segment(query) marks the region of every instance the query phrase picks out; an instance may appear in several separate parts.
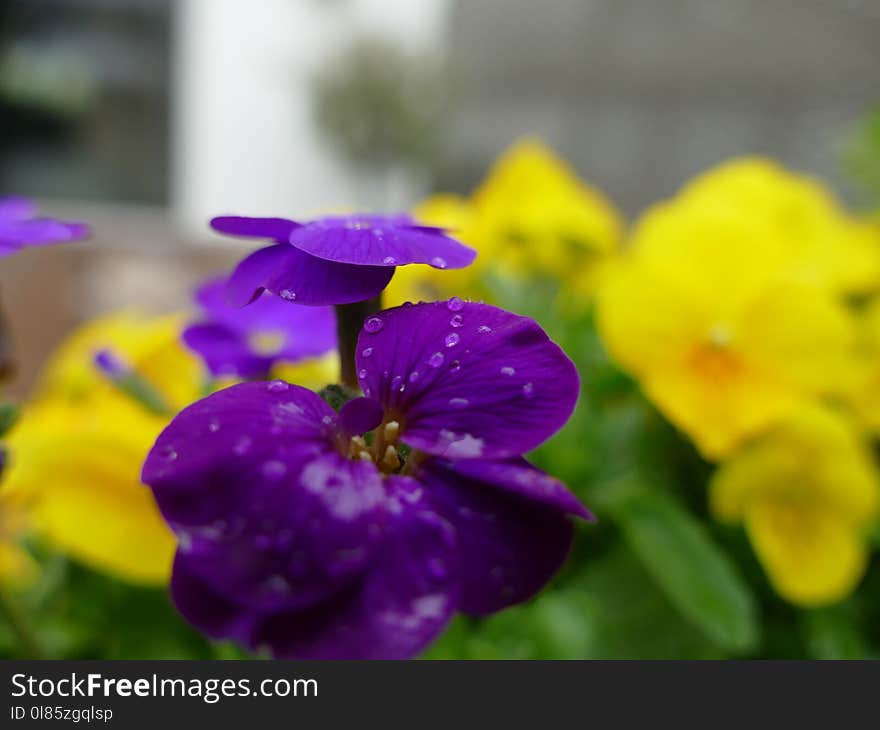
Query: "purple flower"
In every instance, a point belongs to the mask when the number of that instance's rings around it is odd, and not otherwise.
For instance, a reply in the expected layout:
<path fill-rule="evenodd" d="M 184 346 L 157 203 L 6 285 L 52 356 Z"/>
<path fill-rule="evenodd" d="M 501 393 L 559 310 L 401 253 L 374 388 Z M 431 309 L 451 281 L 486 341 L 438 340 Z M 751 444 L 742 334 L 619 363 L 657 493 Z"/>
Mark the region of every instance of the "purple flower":
<path fill-rule="evenodd" d="M 265 289 L 284 299 L 308 305 L 327 305 L 344 304 L 371 299 L 385 288 L 393 275 L 396 266 L 419 263 L 442 269 L 467 267 L 477 253 L 446 235 L 443 229 L 419 225 L 409 217 L 404 215 L 384 216 L 363 214 L 322 218 L 306 223 L 277 218 L 217 217 L 210 222 L 215 230 L 230 235 L 273 240 L 275 244 L 258 250 L 243 260 L 230 278 L 227 293 L 230 302 L 239 306 L 245 305 Z"/>
<path fill-rule="evenodd" d="M 89 235 L 89 227 L 82 223 L 69 223 L 47 218 L 36 218 L 37 209 L 33 202 L 23 197 L 0 197 L 0 258 L 11 255 L 23 248 L 31 246 L 39 246 L 72 241 L 83 239 Z"/>
<path fill-rule="evenodd" d="M 268 294 L 259 297 L 249 306 L 242 308 L 234 307 L 226 303 L 224 293 L 227 279 L 217 279 L 205 283 L 196 291 L 195 298 L 205 316 L 204 320 L 186 328 L 182 336 L 186 345 L 200 356 L 215 377 L 232 376 L 247 378 L 267 377 L 273 364 L 282 361 L 294 362 L 303 358 L 321 355 L 336 348 L 336 328 L 333 310 L 329 307 L 296 307 Z"/>
<path fill-rule="evenodd" d="M 211 637 L 233 639 L 253 648 L 266 647 L 278 658 L 403 658 L 415 655 L 442 630 L 456 610 L 484 615 L 529 598 L 542 588 L 567 557 L 572 537 L 571 515 L 589 520 L 589 513 L 563 484 L 527 463 L 520 455 L 544 441 L 566 422 L 577 399 L 579 384 L 574 365 L 534 321 L 488 305 L 452 301 L 399 307 L 367 319 L 358 342 L 358 369 L 364 396 L 347 402 L 337 414 L 312 391 L 282 382 L 236 384 L 182 410 L 159 437 L 144 466 L 143 476 L 179 541 L 171 587 L 174 603 L 188 620 Z"/>

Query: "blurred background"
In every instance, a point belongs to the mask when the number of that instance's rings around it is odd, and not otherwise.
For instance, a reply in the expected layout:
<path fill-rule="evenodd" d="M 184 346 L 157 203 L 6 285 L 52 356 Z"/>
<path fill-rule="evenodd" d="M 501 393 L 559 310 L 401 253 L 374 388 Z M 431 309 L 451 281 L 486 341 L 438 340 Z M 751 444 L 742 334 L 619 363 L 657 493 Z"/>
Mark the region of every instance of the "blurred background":
<path fill-rule="evenodd" d="M 0 0 L 0 191 L 36 196 L 49 214 L 91 221 L 97 233 L 90 244 L 4 260 L 0 281 L 21 367 L 15 390 L 22 393 L 34 369 L 74 322 L 109 308 L 133 304 L 184 305 L 190 281 L 236 258 L 236 249 L 208 232 L 206 220 L 219 213 L 303 215 L 340 205 L 362 208 L 405 208 L 434 188 L 467 193 L 501 151 L 522 134 L 539 134 L 630 216 L 676 190 L 686 178 L 729 156 L 758 152 L 829 180 L 846 200 L 854 197 L 840 173 L 841 148 L 860 116 L 880 94 L 880 5 L 870 0 L 544 0 L 259 0 Z"/>

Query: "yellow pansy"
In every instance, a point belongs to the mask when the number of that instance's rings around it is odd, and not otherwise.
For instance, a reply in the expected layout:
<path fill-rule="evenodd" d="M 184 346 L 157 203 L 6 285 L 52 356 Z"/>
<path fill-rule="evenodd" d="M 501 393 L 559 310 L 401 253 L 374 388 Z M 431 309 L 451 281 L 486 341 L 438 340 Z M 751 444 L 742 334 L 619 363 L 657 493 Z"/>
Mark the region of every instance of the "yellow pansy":
<path fill-rule="evenodd" d="M 0 490 L 0 586 L 8 586 L 15 587 L 28 585 L 36 578 L 38 571 L 36 562 L 19 542 L 28 529 L 27 516 L 27 504 L 22 498 L 8 493 L 4 490 Z"/>
<path fill-rule="evenodd" d="M 128 312 L 101 318 L 81 328 L 62 344 L 47 366 L 33 398 L 8 436 L 9 463 L 2 489 L 29 499 L 32 526 L 60 549 L 88 564 L 127 580 L 142 583 L 161 583 L 167 580 L 174 548 L 173 536 L 161 518 L 149 491 L 140 482 L 141 463 L 169 417 L 155 415 L 111 385 L 93 366 L 94 353 L 108 347 L 156 389 L 173 411 L 196 399 L 202 388 L 202 367 L 178 342 L 182 319 L 176 315 L 156 318 Z"/>
<path fill-rule="evenodd" d="M 787 170 L 773 160 L 757 157 L 745 157 L 727 161 L 695 178 L 685 186 L 678 196 L 679 202 L 705 208 L 719 208 L 732 214 L 761 221 L 773 231 L 773 245 L 778 246 L 790 261 L 793 271 L 807 279 L 827 284 L 845 294 L 864 294 L 880 288 L 880 228 L 875 223 L 858 218 L 844 210 L 827 187 L 817 179 Z"/>
<path fill-rule="evenodd" d="M 816 407 L 799 410 L 765 435 L 753 441 L 718 469 L 710 484 L 711 509 L 718 520 L 744 524 L 755 551 L 775 590 L 786 599 L 801 606 L 816 606 L 842 600 L 853 591 L 864 573 L 868 557 L 866 533 L 875 517 L 880 499 L 880 484 L 870 452 L 852 426 L 841 415 Z"/>
<path fill-rule="evenodd" d="M 623 228 L 622 217 L 601 192 L 582 181 L 571 167 L 540 140 L 529 138 L 516 142 L 494 163 L 486 178 L 469 200 L 449 195 L 433 196 L 415 211 L 416 217 L 425 223 L 444 226 L 455 232 L 461 240 L 478 250 L 478 257 L 470 268 L 458 274 L 451 272 L 426 272 L 427 267 L 408 267 L 403 271 L 399 270 L 386 293 L 389 301 L 396 304 L 405 299 L 426 299 L 449 294 L 485 296 L 478 279 L 487 274 L 519 278 L 552 277 L 559 280 L 566 291 L 581 297 L 592 294 L 599 276 L 609 258 L 618 248 Z"/>
<path fill-rule="evenodd" d="M 763 429 L 805 400 L 838 389 L 854 376 L 854 325 L 847 312 L 827 288 L 793 274 L 786 253 L 775 242 L 775 229 L 760 217 L 743 216 L 739 211 L 719 206 L 696 206 L 676 201 L 654 207 L 637 224 L 628 251 L 621 257 L 598 295 L 598 325 L 603 339 L 613 358 L 638 379 L 645 392 L 671 421 L 688 434 L 707 458 L 723 458 L 745 439 Z"/>

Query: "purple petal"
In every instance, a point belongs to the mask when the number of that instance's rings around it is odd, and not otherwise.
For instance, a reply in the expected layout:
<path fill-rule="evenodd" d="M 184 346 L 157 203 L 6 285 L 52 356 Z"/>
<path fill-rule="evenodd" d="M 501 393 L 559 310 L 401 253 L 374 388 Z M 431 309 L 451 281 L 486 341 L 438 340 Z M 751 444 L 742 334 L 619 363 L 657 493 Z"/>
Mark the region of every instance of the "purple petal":
<path fill-rule="evenodd" d="M 392 476 L 388 481 L 397 505 L 397 512 L 389 524 L 387 537 L 360 585 L 309 611 L 272 617 L 261 626 L 254 639 L 258 645 L 268 645 L 277 658 L 322 659 L 400 659 L 413 657 L 441 632 L 451 618 L 458 602 L 458 577 L 455 534 L 448 523 L 428 507 L 423 490 L 409 478 Z"/>
<path fill-rule="evenodd" d="M 304 388 L 279 381 L 267 383 L 245 383 L 226 388 L 191 405 L 179 413 L 160 435 L 147 457 L 142 471 L 142 481 L 152 487 L 160 509 L 169 523 L 192 527 L 201 527 L 226 518 L 248 499 L 247 485 L 239 483 L 237 475 L 252 472 L 253 464 L 268 460 L 289 461 L 322 454 L 332 450 L 335 437 L 336 414 L 318 395 Z"/>
<path fill-rule="evenodd" d="M 534 321 L 491 306 L 455 300 L 406 306 L 385 311 L 367 320 L 359 338 L 357 361 L 360 383 L 365 394 L 382 402 L 387 412 L 400 414 L 403 441 L 422 451 L 451 458 L 503 458 L 519 455 L 539 445 L 566 423 L 576 403 L 580 380 L 571 361 Z"/>
<path fill-rule="evenodd" d="M 87 225 L 79 223 L 67 223 L 46 218 L 30 220 L 6 222 L 0 221 L 0 242 L 4 249 L 49 245 L 80 240 L 88 236 L 90 231 Z"/>
<path fill-rule="evenodd" d="M 516 489 L 498 489 L 495 484 L 463 475 L 450 465 L 431 460 L 420 468 L 418 478 L 430 494 L 439 511 L 455 528 L 462 558 L 460 566 L 461 594 L 459 609 L 468 613 L 484 615 L 526 600 L 541 590 L 562 565 L 569 553 L 573 531 L 571 522 L 557 509 L 548 507 L 532 498 L 511 493 Z"/>
<path fill-rule="evenodd" d="M 301 250 L 325 260 L 349 264 L 391 267 L 409 264 L 427 264 L 440 269 L 457 269 L 470 265 L 477 253 L 447 235 L 443 231 L 409 224 L 402 225 L 400 218 L 373 216 L 327 218 L 309 223 L 291 232 L 289 239 L 291 244 Z"/>
<path fill-rule="evenodd" d="M 210 226 L 216 231 L 223 234 L 241 237 L 269 239 L 277 241 L 286 241 L 293 230 L 301 225 L 294 221 L 282 218 L 260 218 L 229 216 L 222 216 L 211 219 Z"/>
<path fill-rule="evenodd" d="M 186 620 L 209 637 L 216 640 L 226 639 L 236 641 L 247 646 L 252 645 L 252 637 L 258 616 L 240 604 L 221 595 L 189 568 L 186 558 L 178 552 L 174 559 L 170 588 L 172 600 L 176 608 Z"/>
<path fill-rule="evenodd" d="M 265 289 L 286 300 L 307 305 L 329 305 L 349 303 L 371 299 L 385 288 L 393 275 L 393 267 L 354 266 L 326 261 L 307 254 L 287 244 L 277 244 L 257 251 L 241 261 L 231 276 L 227 285 L 227 296 L 231 305 L 242 306 L 252 301 Z"/>
<path fill-rule="evenodd" d="M 215 377 L 235 377 L 250 378 L 267 377 L 275 358 L 255 355 L 248 347 L 246 338 L 240 333 L 220 324 L 202 323 L 189 326 L 183 331 L 182 338 L 185 344 L 202 358 L 211 373 Z"/>
<path fill-rule="evenodd" d="M 22 221 L 34 217 L 37 213 L 37 206 L 31 199 L 19 196 L 9 196 L 5 197 L 0 197 L 0 222 L 7 221 Z"/>
<path fill-rule="evenodd" d="M 565 514 L 581 518 L 588 521 L 595 521 L 595 517 L 562 482 L 530 464 L 523 458 L 517 457 L 503 461 L 490 461 L 479 459 L 466 459 L 455 462 L 454 466 L 447 465 L 457 473 L 471 480 L 507 493 L 525 498 Z"/>
<path fill-rule="evenodd" d="M 255 383 L 235 386 L 213 395 L 184 410 L 161 435 L 144 468 L 144 480 L 152 486 L 161 510 L 177 535 L 189 569 L 219 593 L 236 602 L 265 612 L 310 605 L 341 589 L 362 571 L 382 537 L 386 498 L 382 477 L 372 463 L 348 460 L 333 450 L 332 435 L 324 429 L 335 420 L 330 409 L 314 393 L 278 382 L 273 384 Z"/>
<path fill-rule="evenodd" d="M 382 421 L 384 414 L 384 410 L 379 402 L 368 398 L 355 398 L 345 403 L 339 411 L 339 418 L 340 428 L 348 437 L 362 435 L 376 428 Z"/>

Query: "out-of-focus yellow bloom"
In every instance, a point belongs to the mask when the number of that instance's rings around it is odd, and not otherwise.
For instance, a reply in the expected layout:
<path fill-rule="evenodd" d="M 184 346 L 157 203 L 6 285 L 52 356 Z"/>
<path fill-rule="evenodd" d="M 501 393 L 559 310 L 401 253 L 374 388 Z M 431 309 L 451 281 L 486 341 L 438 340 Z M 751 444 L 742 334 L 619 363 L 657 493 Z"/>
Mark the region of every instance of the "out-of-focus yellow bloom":
<path fill-rule="evenodd" d="M 827 287 L 805 280 L 791 269 L 788 253 L 776 244 L 777 230 L 763 219 L 721 206 L 700 206 L 675 201 L 652 208 L 637 225 L 630 245 L 599 293 L 598 324 L 603 339 L 613 357 L 639 380 L 646 393 L 670 420 L 689 435 L 707 458 L 724 457 L 746 438 L 767 427 L 808 398 L 839 390 L 854 377 L 855 330 L 851 318 Z"/>
<path fill-rule="evenodd" d="M 695 178 L 685 186 L 678 196 L 679 203 L 710 209 L 720 209 L 734 216 L 746 217 L 764 223 L 773 233 L 766 243 L 779 247 L 792 267 L 792 272 L 809 280 L 827 284 L 843 294 L 865 294 L 880 288 L 880 229 L 875 222 L 860 219 L 844 210 L 827 187 L 817 179 L 788 171 L 772 160 L 758 157 L 744 157 L 725 162 Z"/>
<path fill-rule="evenodd" d="M 859 327 L 859 366 L 858 376 L 853 385 L 852 389 L 844 394 L 844 400 L 860 420 L 861 424 L 876 435 L 880 433 L 880 297 L 875 297 L 858 313 L 857 320 Z"/>
<path fill-rule="evenodd" d="M 472 267 L 461 272 L 428 272 L 426 267 L 406 267 L 397 271 L 387 292 L 388 299 L 395 304 L 407 299 L 423 299 L 452 294 L 484 296 L 478 280 L 488 274 L 519 278 L 552 277 L 560 281 L 564 290 L 579 297 L 591 295 L 605 264 L 618 247 L 623 229 L 622 217 L 601 192 L 582 181 L 570 166 L 541 141 L 529 138 L 515 143 L 493 165 L 486 179 L 468 200 L 450 195 L 433 196 L 414 211 L 417 218 L 427 224 L 444 226 L 455 232 L 462 241 L 478 250 L 478 256 Z"/>
<path fill-rule="evenodd" d="M 10 458 L 2 489 L 29 500 L 33 528 L 61 549 L 89 565 L 134 582 L 150 584 L 167 581 L 174 547 L 173 536 L 162 520 L 148 489 L 139 482 L 142 461 L 168 419 L 150 412 L 118 390 L 99 373 L 93 363 L 94 352 L 109 347 L 158 391 L 173 410 L 194 401 L 201 392 L 203 375 L 200 363 L 178 343 L 182 318 L 177 315 L 155 318 L 127 312 L 97 319 L 74 333 L 58 350 L 48 364 L 34 396 L 7 439 Z"/>
<path fill-rule="evenodd" d="M 329 384 L 339 382 L 340 376 L 338 354 L 334 351 L 319 357 L 311 358 L 294 363 L 277 363 L 272 370 L 272 377 L 280 379 L 317 391 Z"/>
<path fill-rule="evenodd" d="M 851 425 L 838 414 L 814 406 L 798 412 L 744 448 L 716 472 L 710 485 L 711 507 L 716 517 L 726 522 L 744 524 L 757 555 L 776 591 L 791 602 L 807 607 L 839 601 L 851 594 L 864 572 L 869 554 L 865 534 L 875 517 L 880 500 L 880 484 L 869 450 Z"/>
<path fill-rule="evenodd" d="M 9 494 L 0 490 L 0 586 L 22 587 L 30 584 L 38 575 L 37 563 L 26 550 L 20 545 L 19 540 L 27 531 L 27 508 L 22 499 Z"/>

